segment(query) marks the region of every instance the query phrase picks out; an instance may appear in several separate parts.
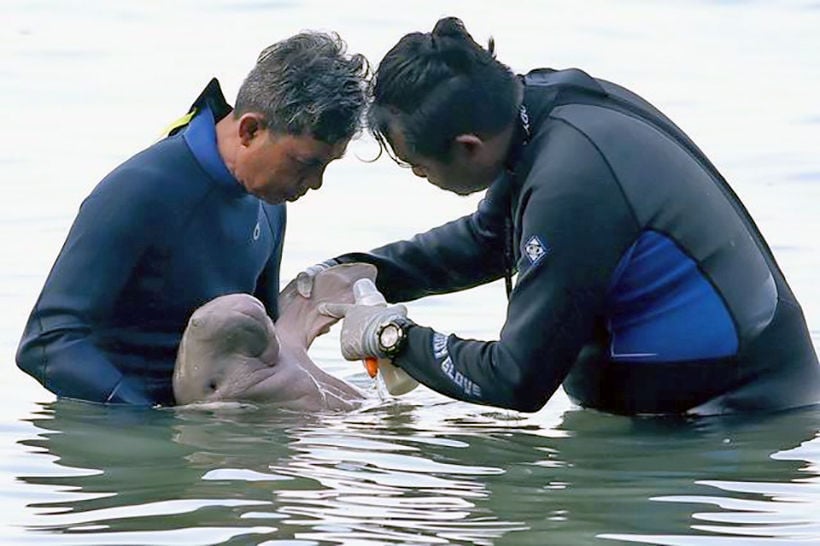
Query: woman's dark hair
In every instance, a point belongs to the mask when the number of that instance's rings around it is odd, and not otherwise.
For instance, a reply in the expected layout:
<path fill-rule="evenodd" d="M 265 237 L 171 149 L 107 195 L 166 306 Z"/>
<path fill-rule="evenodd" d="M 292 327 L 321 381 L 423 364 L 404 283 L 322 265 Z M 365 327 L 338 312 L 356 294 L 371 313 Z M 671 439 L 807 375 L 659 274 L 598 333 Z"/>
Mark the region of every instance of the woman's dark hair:
<path fill-rule="evenodd" d="M 389 128 L 396 120 L 411 152 L 443 161 L 448 158 L 453 139 L 458 135 L 472 133 L 485 138 L 499 133 L 514 119 L 518 106 L 516 77 L 509 68 L 495 59 L 493 39 L 486 50 L 476 43 L 458 18 L 447 17 L 439 20 L 431 33 L 413 33 L 405 35 L 382 59 L 371 83 L 373 100 L 368 112 L 368 127 L 382 148 L 389 153 Z"/>

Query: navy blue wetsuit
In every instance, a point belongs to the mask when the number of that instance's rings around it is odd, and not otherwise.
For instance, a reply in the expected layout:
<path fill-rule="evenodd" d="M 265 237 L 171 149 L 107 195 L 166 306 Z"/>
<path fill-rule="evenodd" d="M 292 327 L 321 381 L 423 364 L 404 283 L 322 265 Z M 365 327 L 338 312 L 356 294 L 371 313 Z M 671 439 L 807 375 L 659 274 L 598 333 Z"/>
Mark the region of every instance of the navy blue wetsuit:
<path fill-rule="evenodd" d="M 254 293 L 276 319 L 279 270 L 285 224 L 285 205 L 268 205 L 246 192 L 225 166 L 217 150 L 214 122 L 231 112 L 214 79 L 194 104 L 197 114 L 187 126 L 129 159 L 104 178 L 83 203 L 25 328 L 17 356 L 18 365 L 57 395 L 91 401 L 142 404 L 173 404 L 171 379 L 179 342 L 190 314 L 199 306 L 220 295 L 238 292 Z"/>
<path fill-rule="evenodd" d="M 392 302 L 460 290 L 498 279 L 514 269 L 518 277 L 509 299 L 507 318 L 498 341 L 484 342 L 443 335 L 423 326 L 410 326 L 408 345 L 395 362 L 418 380 L 448 396 L 472 402 L 529 411 L 540 409 L 560 385 L 581 405 L 618 413 L 710 413 L 782 409 L 820 401 L 820 376 L 817 359 L 802 312 L 757 228 L 727 183 L 693 142 L 659 111 L 630 91 L 577 70 L 554 71 L 542 68 L 523 77 L 525 96 L 519 131 L 508 161 L 509 172 L 493 183 L 475 213 L 404 241 L 366 252 L 339 256 L 337 262 L 366 261 L 379 267 L 378 286 Z"/>

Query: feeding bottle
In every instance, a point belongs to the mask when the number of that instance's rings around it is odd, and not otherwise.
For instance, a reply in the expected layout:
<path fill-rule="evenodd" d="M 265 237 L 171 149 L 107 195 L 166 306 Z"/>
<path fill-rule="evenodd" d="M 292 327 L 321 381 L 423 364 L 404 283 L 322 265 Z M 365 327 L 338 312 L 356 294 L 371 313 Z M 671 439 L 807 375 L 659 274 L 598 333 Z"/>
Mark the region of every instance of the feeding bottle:
<path fill-rule="evenodd" d="M 364 366 L 371 378 L 375 378 L 380 375 L 390 395 L 399 395 L 407 393 L 418 386 L 418 382 L 398 367 L 392 364 L 389 359 L 371 357 L 364 359 Z M 354 297 L 356 305 L 375 305 L 386 307 L 387 303 L 384 297 L 378 290 L 373 282 L 369 279 L 358 279 L 353 286 Z"/>

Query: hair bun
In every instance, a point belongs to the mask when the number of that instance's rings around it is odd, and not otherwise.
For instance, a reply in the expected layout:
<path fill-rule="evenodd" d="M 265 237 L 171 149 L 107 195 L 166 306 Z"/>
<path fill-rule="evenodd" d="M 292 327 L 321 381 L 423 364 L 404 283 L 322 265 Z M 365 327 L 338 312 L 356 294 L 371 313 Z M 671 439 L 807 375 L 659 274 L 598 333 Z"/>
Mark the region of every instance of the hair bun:
<path fill-rule="evenodd" d="M 472 38 L 467 31 L 462 21 L 455 17 L 446 17 L 439 20 L 433 28 L 432 35 L 437 38 L 443 37 L 458 38 L 465 38 L 472 41 Z"/>
<path fill-rule="evenodd" d="M 477 66 L 485 63 L 481 59 L 484 50 L 474 41 L 461 20 L 455 17 L 445 17 L 438 21 L 429 36 L 431 51 L 435 56 L 456 73 L 469 73 Z"/>

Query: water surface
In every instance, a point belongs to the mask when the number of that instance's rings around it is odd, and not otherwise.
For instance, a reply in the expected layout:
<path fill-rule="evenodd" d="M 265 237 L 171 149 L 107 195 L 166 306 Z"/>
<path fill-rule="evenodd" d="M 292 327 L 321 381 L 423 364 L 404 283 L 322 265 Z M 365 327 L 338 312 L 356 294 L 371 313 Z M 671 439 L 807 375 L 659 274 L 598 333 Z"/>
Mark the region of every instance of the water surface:
<path fill-rule="evenodd" d="M 356 413 L 303 415 L 252 407 L 192 411 L 116 409 L 58 400 L 14 367 L 13 357 L 20 332 L 81 200 L 108 170 L 154 140 L 167 122 L 179 116 L 213 75 L 231 97 L 262 47 L 304 28 L 334 29 L 375 62 L 407 31 L 429 30 L 440 15 L 460 15 L 479 42 L 494 35 L 499 57 L 519 72 L 538 66 L 578 67 L 633 88 L 667 113 L 697 141 L 734 186 L 768 240 L 804 308 L 816 346 L 820 340 L 820 242 L 820 105 L 820 10 L 815 2 L 556 2 L 482 3 L 421 1 L 407 7 L 377 2 L 222 0 L 163 2 L 42 1 L 6 0 L 0 30 L 0 159 L 4 196 L 0 203 L 0 346 L 6 366 L 0 422 L 0 544 L 274 544 L 278 545 L 475 544 L 595 544 L 742 545 L 820 544 L 820 410 L 810 409 L 751 419 L 629 419 L 576 408 L 559 392 L 541 412 L 529 415 L 449 401 L 424 388 L 396 400 L 381 399 L 361 369 L 340 359 L 337 330 L 318 341 L 310 353 L 323 368 L 368 390 L 371 403 Z M 365 138 L 328 170 L 324 188 L 290 207 L 282 278 L 286 281 L 305 266 L 342 252 L 370 248 L 471 212 L 480 197 L 458 198 L 442 193 L 384 159 L 368 164 L 376 148 Z M 503 285 L 410 303 L 410 316 L 441 331 L 494 340 L 504 320 Z"/>

